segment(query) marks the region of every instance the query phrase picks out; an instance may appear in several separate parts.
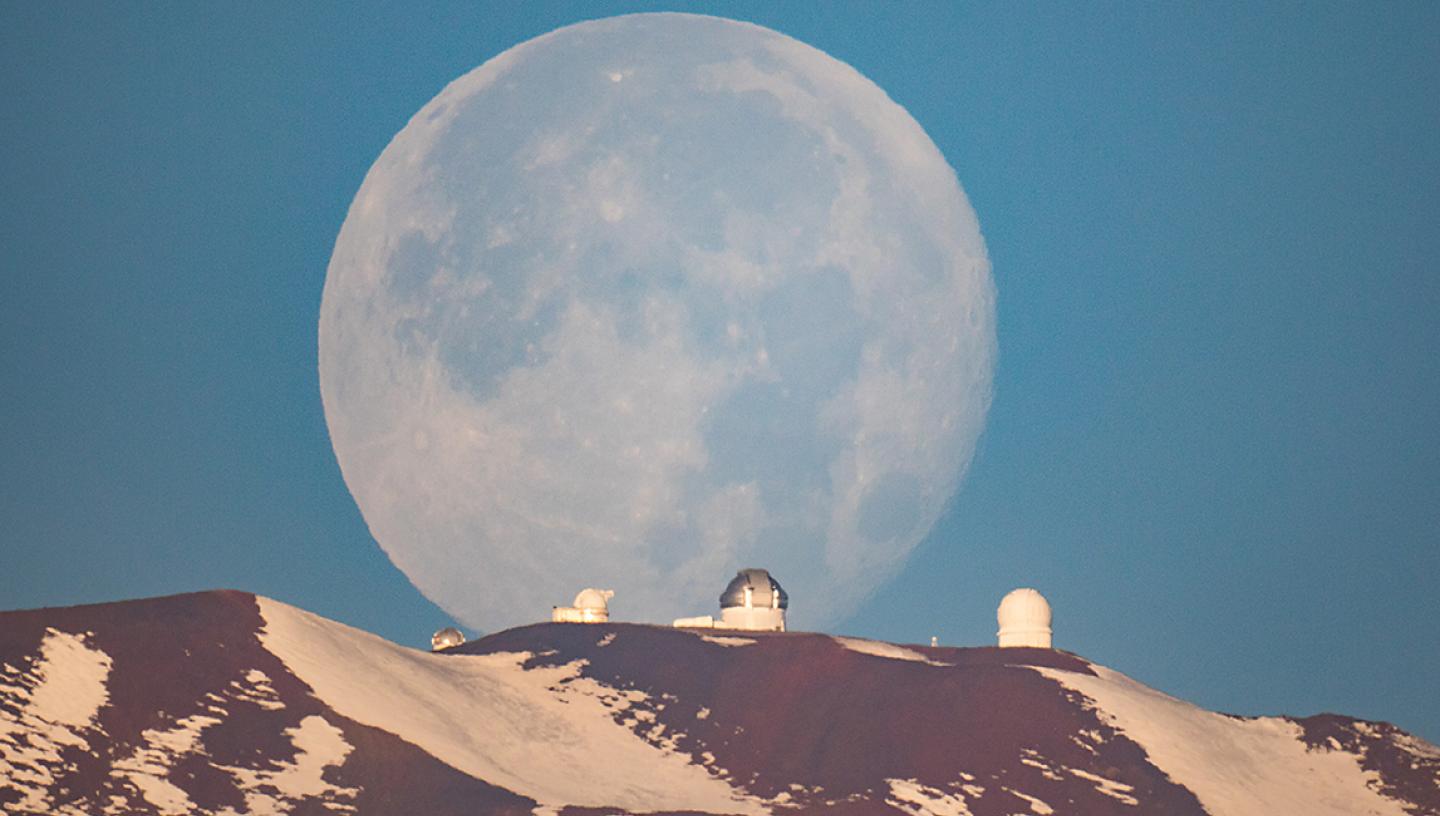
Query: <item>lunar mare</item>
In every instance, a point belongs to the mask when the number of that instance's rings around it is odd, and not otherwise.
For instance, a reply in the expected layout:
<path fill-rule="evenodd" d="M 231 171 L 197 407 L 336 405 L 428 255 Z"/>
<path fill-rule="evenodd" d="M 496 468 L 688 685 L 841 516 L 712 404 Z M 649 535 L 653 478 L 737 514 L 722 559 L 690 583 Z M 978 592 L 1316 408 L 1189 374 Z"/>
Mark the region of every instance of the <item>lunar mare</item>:
<path fill-rule="evenodd" d="M 765 566 L 790 588 L 795 625 L 814 626 L 844 616 L 894 572 L 934 524 L 968 466 L 989 405 L 995 351 L 993 283 L 976 219 L 946 160 L 912 117 L 857 71 L 802 43 L 754 25 L 692 15 L 644 14 L 577 24 L 517 46 L 453 82 L 414 116 L 372 166 L 350 208 L 328 268 L 319 326 L 320 378 L 326 418 L 344 477 L 376 541 L 423 593 L 467 625 L 485 630 L 539 619 L 586 585 L 614 588 L 617 618 L 658 621 L 709 611 L 726 579 L 742 566 Z"/>

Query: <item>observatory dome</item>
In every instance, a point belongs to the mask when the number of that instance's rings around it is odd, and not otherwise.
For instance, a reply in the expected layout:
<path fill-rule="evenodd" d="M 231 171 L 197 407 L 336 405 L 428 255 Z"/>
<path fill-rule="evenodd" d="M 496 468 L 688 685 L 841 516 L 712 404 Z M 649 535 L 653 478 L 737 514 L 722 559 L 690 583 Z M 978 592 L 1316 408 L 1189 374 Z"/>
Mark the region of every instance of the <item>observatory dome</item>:
<path fill-rule="evenodd" d="M 742 569 L 728 585 L 720 597 L 721 615 L 721 626 L 729 628 L 766 631 L 784 631 L 788 596 L 785 591 L 766 569 Z"/>
<path fill-rule="evenodd" d="M 728 585 L 720 597 L 721 610 L 728 608 L 754 607 L 788 609 L 788 595 L 775 579 L 765 569 L 742 569 Z"/>
<path fill-rule="evenodd" d="M 576 595 L 573 604 L 574 608 L 583 610 L 602 611 L 608 613 L 608 600 L 614 596 L 614 590 L 601 590 L 593 588 L 586 588 Z"/>
<path fill-rule="evenodd" d="M 1028 647 L 1051 648 L 1052 638 L 1052 611 L 1048 602 L 1040 592 L 1029 587 L 1014 589 L 1001 600 L 997 613 L 999 647 Z"/>
<path fill-rule="evenodd" d="M 552 622 L 581 623 L 600 623 L 608 621 L 608 602 L 615 594 L 613 590 L 602 590 L 594 588 L 587 588 L 578 593 L 570 607 L 552 607 Z"/>
<path fill-rule="evenodd" d="M 431 642 L 432 651 L 438 651 L 460 645 L 466 642 L 466 638 L 458 629 L 451 627 L 447 627 L 437 631 L 432 635 Z"/>

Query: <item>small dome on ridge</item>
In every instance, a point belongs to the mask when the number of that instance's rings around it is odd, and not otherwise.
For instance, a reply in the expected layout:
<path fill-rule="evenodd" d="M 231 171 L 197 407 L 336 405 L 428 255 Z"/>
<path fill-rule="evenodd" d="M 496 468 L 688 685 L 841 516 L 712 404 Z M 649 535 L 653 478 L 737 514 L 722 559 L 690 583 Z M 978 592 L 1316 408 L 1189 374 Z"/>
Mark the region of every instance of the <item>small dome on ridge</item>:
<path fill-rule="evenodd" d="M 999 645 L 1003 647 L 1020 646 L 1050 648 L 1052 635 L 1052 611 L 1048 602 L 1040 592 L 1029 587 L 1014 589 L 1002 599 L 997 611 Z"/>
<path fill-rule="evenodd" d="M 438 651 L 460 645 L 466 642 L 466 637 L 457 629 L 452 627 L 448 627 L 439 630 L 432 635 L 431 643 L 432 651 Z"/>
<path fill-rule="evenodd" d="M 586 588 L 577 594 L 573 603 L 573 607 L 581 610 L 608 611 L 608 602 L 615 594 L 613 590 L 601 590 L 593 588 Z"/>

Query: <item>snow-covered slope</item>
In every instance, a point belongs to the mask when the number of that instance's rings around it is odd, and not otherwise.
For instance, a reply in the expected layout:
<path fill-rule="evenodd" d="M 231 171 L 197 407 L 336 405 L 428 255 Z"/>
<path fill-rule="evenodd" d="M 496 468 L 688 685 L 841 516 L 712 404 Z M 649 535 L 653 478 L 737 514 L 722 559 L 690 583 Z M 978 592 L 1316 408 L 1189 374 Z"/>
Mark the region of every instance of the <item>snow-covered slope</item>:
<path fill-rule="evenodd" d="M 440 654 L 415 651 L 281 603 L 240 593 L 218 592 L 96 606 L 0 613 L 0 809 L 9 814 L 411 814 L 901 813 L 946 816 L 1009 814 L 1135 814 L 1440 816 L 1440 750 L 1391 726 L 1326 715 L 1304 719 L 1238 718 L 1207 712 L 1062 651 L 929 648 L 799 633 L 705 633 L 629 624 L 542 624 L 504 632 Z"/>
<path fill-rule="evenodd" d="M 414 651 L 275 601 L 259 599 L 265 627 L 260 640 L 327 704 L 344 716 L 394 734 L 462 772 L 506 788 L 554 810 L 566 805 L 621 808 L 641 811 L 686 810 L 720 813 L 763 813 L 765 808 L 682 754 L 655 742 L 636 738 L 625 715 L 651 700 L 644 691 L 611 688 L 582 675 L 583 661 L 527 669 L 528 652 L 505 652 L 483 655 L 436 655 Z"/>
<path fill-rule="evenodd" d="M 1141 745 L 1151 760 L 1173 780 L 1193 791 L 1207 812 L 1215 816 L 1243 816 L 1270 813 L 1301 813 L 1311 816 L 1406 816 L 1402 802 L 1381 793 L 1385 782 L 1376 770 L 1363 768 L 1360 757 L 1332 746 L 1313 748 L 1304 741 L 1304 730 L 1296 721 L 1280 718 L 1238 718 L 1210 712 L 1142 685 L 1117 672 L 1096 665 L 1093 675 L 1041 668 L 1037 670 L 1080 693 L 1105 722 Z"/>

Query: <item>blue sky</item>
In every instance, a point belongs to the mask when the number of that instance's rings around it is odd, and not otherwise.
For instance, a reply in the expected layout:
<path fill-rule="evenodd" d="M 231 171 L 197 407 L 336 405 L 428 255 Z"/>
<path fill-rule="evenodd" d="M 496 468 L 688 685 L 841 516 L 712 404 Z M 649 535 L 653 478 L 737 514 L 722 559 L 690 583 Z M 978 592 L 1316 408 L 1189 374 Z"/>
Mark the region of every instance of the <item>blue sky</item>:
<path fill-rule="evenodd" d="M 1440 5 L 1062 5 L 505 3 L 426 7 L 8 4 L 0 6 L 0 552 L 0 609 L 79 603 L 229 586 L 266 594 L 415 645 L 448 620 L 397 572 L 369 536 L 330 451 L 316 377 L 316 324 L 329 251 L 364 172 L 404 122 L 449 81 L 514 44 L 579 19 L 650 9 L 701 11 L 757 22 L 816 46 L 868 75 L 919 120 L 955 168 L 982 222 L 999 294 L 996 398 L 969 477 L 949 511 L 899 576 L 837 631 L 911 642 L 992 643 L 994 603 L 1013 585 L 1037 585 L 1056 606 L 1056 643 L 1204 706 L 1239 713 L 1341 712 L 1390 721 L 1440 741 L 1440 600 L 1440 263 Z"/>

